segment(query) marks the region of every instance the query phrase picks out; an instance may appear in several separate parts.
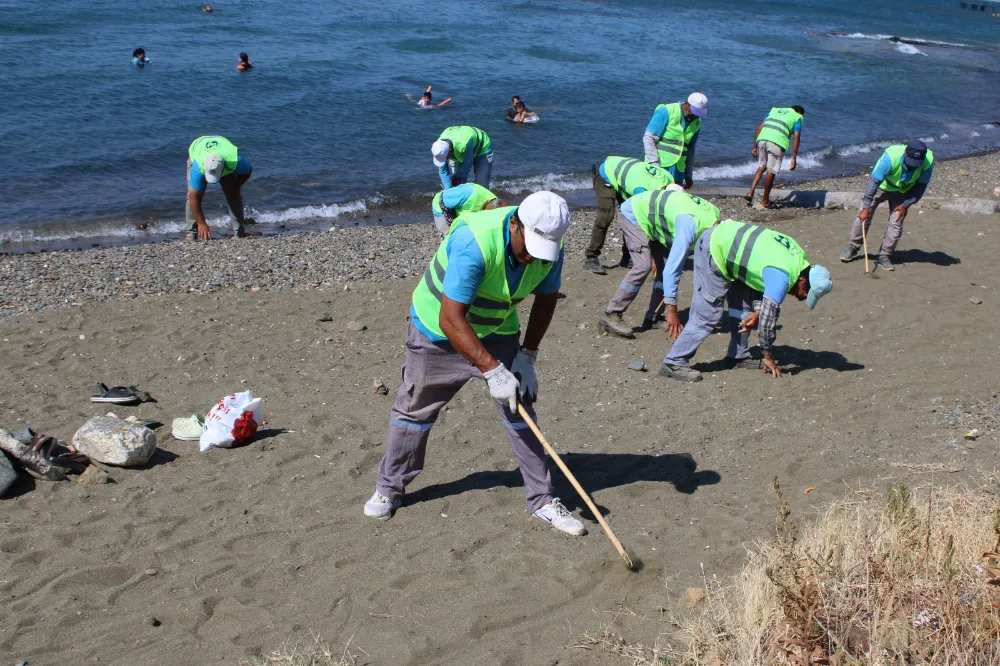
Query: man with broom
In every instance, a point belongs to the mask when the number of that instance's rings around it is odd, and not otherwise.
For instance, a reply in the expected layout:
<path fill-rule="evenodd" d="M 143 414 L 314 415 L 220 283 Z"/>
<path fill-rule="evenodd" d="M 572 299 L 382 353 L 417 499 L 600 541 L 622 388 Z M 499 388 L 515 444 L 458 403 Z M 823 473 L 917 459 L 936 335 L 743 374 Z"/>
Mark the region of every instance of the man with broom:
<path fill-rule="evenodd" d="M 533 364 L 556 307 L 564 257 L 562 239 L 570 224 L 567 202 L 552 192 L 538 192 L 527 197 L 521 205 L 465 214 L 456 219 L 413 293 L 401 384 L 390 414 L 388 440 L 374 494 L 364 506 L 365 515 L 387 521 L 401 505 L 406 486 L 422 471 L 428 437 L 440 411 L 471 378 L 485 380 L 524 480 L 528 511 L 561 531 L 576 536 L 587 533 L 583 526 L 553 494 L 548 460 L 538 439 L 517 409 L 518 396 L 534 401 L 538 384 Z M 535 294 L 522 345 L 517 304 Z M 534 419 L 530 406 L 526 412 Z"/>

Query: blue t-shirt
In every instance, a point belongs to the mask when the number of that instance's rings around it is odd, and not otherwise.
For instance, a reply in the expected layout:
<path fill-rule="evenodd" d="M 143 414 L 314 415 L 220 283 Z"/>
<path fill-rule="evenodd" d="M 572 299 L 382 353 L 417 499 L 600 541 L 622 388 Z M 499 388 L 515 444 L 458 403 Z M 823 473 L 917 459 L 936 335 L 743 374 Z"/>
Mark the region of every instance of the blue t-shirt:
<path fill-rule="evenodd" d="M 192 164 L 190 172 L 189 185 L 190 188 L 202 193 L 206 190 L 208 183 L 200 166 L 196 160 L 192 160 Z M 252 169 L 251 163 L 243 157 L 239 156 L 236 169 L 234 173 L 242 175 L 250 173 Z"/>
<path fill-rule="evenodd" d="M 764 291 L 764 296 L 780 305 L 789 291 L 789 276 L 784 270 L 774 267 L 768 266 L 763 269 L 762 276 L 765 288 Z"/>
<path fill-rule="evenodd" d="M 469 183 L 466 183 L 444 190 L 441 197 L 442 207 L 453 210 L 466 203 L 475 191 L 473 184 Z M 434 210 L 434 215 L 439 216 L 443 216 L 443 211 Z"/>
<path fill-rule="evenodd" d="M 475 237 L 461 218 L 445 240 L 448 260 L 442 291 L 450 299 L 463 304 L 471 304 L 485 275 L 485 261 Z M 525 265 L 518 262 L 510 251 L 509 227 L 505 221 L 504 228 L 504 238 L 506 249 L 506 273 L 508 289 L 512 295 L 517 289 L 524 274 Z M 535 293 L 546 294 L 557 293 L 561 287 L 561 274 L 564 258 L 564 253 L 561 249 L 560 256 L 546 276 L 536 289 Z M 415 327 L 432 341 L 442 341 L 447 339 L 430 331 L 421 321 L 416 313 L 415 308 L 411 305 L 410 316 Z"/>
<path fill-rule="evenodd" d="M 883 153 L 872 172 L 871 177 L 880 183 L 884 181 L 892 169 L 892 162 L 888 155 Z M 933 164 L 918 178 L 917 183 L 926 184 L 930 182 L 933 168 Z M 902 168 L 901 181 L 904 182 L 909 178 L 914 170 L 908 167 L 904 161 Z"/>
<path fill-rule="evenodd" d="M 463 180 L 467 179 L 474 165 L 474 156 L 476 145 L 475 141 L 469 141 L 461 162 L 455 159 L 455 166 L 454 177 Z M 439 167 L 439 176 L 444 188 L 449 190 L 453 185 L 453 177 L 450 171 L 448 160 L 443 165 Z"/>
<path fill-rule="evenodd" d="M 604 162 L 602 162 L 599 168 L 599 174 L 605 181 L 610 188 L 611 184 L 607 175 Z M 631 196 L 642 193 L 642 192 L 646 191 L 646 188 L 638 187 L 632 192 Z"/>

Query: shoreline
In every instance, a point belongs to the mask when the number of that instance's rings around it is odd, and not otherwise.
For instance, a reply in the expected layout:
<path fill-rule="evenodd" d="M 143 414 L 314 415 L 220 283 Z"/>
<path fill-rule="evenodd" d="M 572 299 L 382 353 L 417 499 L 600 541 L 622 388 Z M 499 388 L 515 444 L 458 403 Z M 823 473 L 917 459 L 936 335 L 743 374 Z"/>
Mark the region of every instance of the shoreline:
<path fill-rule="evenodd" d="M 410 202 L 383 207 L 375 206 L 361 211 L 347 212 L 332 218 L 315 217 L 303 219 L 302 223 L 259 224 L 251 228 L 267 237 L 328 231 L 332 228 L 387 227 L 398 225 L 419 224 L 430 221 L 431 213 Z M 1000 183 L 1000 178 L 990 178 L 989 170 L 1000 171 L 1000 150 L 986 150 L 958 157 L 937 159 L 934 177 L 926 196 L 954 196 L 956 188 L 962 188 L 962 195 L 994 199 L 993 188 Z M 142 235 L 99 235 L 50 240 L 6 241 L 0 243 L 0 255 L 30 254 L 169 243 L 179 241 L 183 236 L 183 231 Z M 775 186 L 775 190 L 864 190 L 867 180 L 866 171 L 788 182 L 789 172 L 782 171 Z M 569 190 L 552 189 L 566 198 L 572 209 L 594 208 L 595 202 L 593 192 L 589 187 Z M 696 193 L 701 189 L 736 183 L 740 186 L 748 186 L 752 176 L 697 181 L 692 191 Z M 518 203 L 529 192 L 526 188 L 514 193 L 495 186 L 494 191 L 505 200 Z M 962 168 L 968 170 L 974 182 L 958 180 Z M 333 208 L 349 210 L 354 204 L 330 204 Z M 228 234 L 228 225 L 219 229 L 222 239 Z M 880 151 L 871 150 L 873 164 Z M 947 193 L 941 194 L 943 181 L 947 183 Z M 226 225 L 229 219 L 219 217 Z"/>

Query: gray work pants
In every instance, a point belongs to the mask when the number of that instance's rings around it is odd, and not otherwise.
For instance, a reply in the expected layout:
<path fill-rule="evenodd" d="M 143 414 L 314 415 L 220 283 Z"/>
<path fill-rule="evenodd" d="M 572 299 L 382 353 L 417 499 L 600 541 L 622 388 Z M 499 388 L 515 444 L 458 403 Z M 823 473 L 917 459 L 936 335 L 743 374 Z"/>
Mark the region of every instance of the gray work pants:
<path fill-rule="evenodd" d="M 243 235 L 245 222 L 243 200 L 239 189 L 235 198 L 230 198 L 228 192 L 223 188 L 224 195 L 226 196 L 226 202 L 229 209 L 229 214 L 233 232 L 238 235 Z M 188 229 L 188 233 L 198 234 L 197 222 L 193 214 L 189 198 L 187 198 L 185 208 L 185 216 Z M 192 163 L 189 158 L 187 162 L 186 179 L 186 183 L 190 184 L 190 174 Z"/>
<path fill-rule="evenodd" d="M 473 182 L 487 189 L 491 188 L 490 187 L 492 164 L 494 159 L 494 154 L 491 150 L 484 154 L 474 157 L 473 162 L 472 169 L 474 173 Z M 454 160 L 449 160 L 449 168 L 452 175 L 454 176 L 457 164 Z M 469 181 L 463 178 L 457 179 L 453 178 L 453 186 Z M 460 179 L 462 182 L 455 182 Z"/>
<path fill-rule="evenodd" d="M 649 305 L 645 318 L 652 318 L 657 308 L 663 300 L 663 270 L 669 248 L 649 238 L 643 230 L 619 212 L 617 218 L 622 231 L 625 244 L 629 251 L 633 264 L 623 279 L 617 291 L 605 309 L 606 314 L 622 314 L 637 296 L 655 263 L 657 274 L 650 297 Z"/>
<path fill-rule="evenodd" d="M 665 364 L 676 366 L 687 366 L 700 345 L 720 321 L 724 312 L 723 299 L 727 298 L 731 320 L 730 341 L 726 356 L 736 359 L 749 357 L 749 332 L 739 333 L 739 320 L 754 310 L 753 301 L 761 295 L 739 282 L 729 282 L 722 276 L 710 254 L 710 238 L 716 227 L 712 227 L 700 236 L 695 246 L 694 255 L 693 292 L 688 321 L 664 360 Z"/>
<path fill-rule="evenodd" d="M 481 372 L 463 357 L 447 342 L 432 342 L 415 327 L 412 322 L 408 323 L 405 359 L 402 369 L 402 382 L 391 410 L 387 447 L 379 468 L 378 492 L 393 500 L 401 498 L 407 485 L 423 470 L 426 447 L 430 431 L 441 410 L 470 379 L 483 379 Z M 533 512 L 552 500 L 552 486 L 548 461 L 543 448 L 524 420 L 505 403 L 493 401 L 524 480 L 528 510 Z M 481 340 L 487 350 L 508 369 L 519 348 L 519 335 L 510 335 Z M 485 382 L 479 390 L 488 391 Z M 528 411 L 534 419 L 534 411 L 528 406 Z"/>
<path fill-rule="evenodd" d="M 868 221 L 863 233 L 867 234 L 877 208 L 884 202 L 888 204 L 890 211 L 887 228 L 882 240 L 879 252 L 880 256 L 890 259 L 898 243 L 903 231 L 903 222 L 898 220 L 894 210 L 907 198 L 906 194 L 898 192 L 890 192 L 879 189 L 873 199 Z M 850 237 L 849 246 L 854 252 L 863 246 L 863 239 L 860 218 L 856 217 L 853 223 Z"/>

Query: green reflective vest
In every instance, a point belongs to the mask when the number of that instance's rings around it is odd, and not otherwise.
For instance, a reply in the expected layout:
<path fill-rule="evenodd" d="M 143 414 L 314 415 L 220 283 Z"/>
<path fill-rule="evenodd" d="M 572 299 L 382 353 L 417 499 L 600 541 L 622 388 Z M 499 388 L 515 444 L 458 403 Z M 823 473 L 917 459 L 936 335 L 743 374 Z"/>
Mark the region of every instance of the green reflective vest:
<path fill-rule="evenodd" d="M 758 292 L 764 292 L 763 271 L 767 266 L 784 270 L 788 276 L 790 291 L 803 270 L 810 265 L 808 257 L 795 240 L 784 234 L 759 226 L 728 219 L 719 224 L 710 237 L 710 252 L 714 262 L 725 279 L 732 282 L 738 281 Z"/>
<path fill-rule="evenodd" d="M 789 147 L 789 141 L 796 123 L 802 120 L 803 116 L 790 108 L 773 107 L 770 111 L 757 137 L 757 141 L 769 141 L 779 146 L 783 151 L 787 151 Z"/>
<path fill-rule="evenodd" d="M 884 154 L 890 158 L 892 166 L 879 188 L 886 191 L 906 193 L 915 185 L 922 174 L 931 167 L 934 158 L 932 151 L 928 148 L 923 164 L 919 167 L 911 170 L 904 182 L 902 178 L 904 166 L 903 159 L 905 152 L 905 145 L 899 144 L 887 148 Z"/>
<path fill-rule="evenodd" d="M 514 294 L 510 294 L 506 273 L 507 256 L 504 231 L 517 207 L 505 207 L 491 210 L 464 214 L 450 228 L 449 235 L 464 224 L 470 229 L 482 253 L 485 263 L 485 274 L 473 302 L 466 315 L 466 320 L 480 339 L 492 334 L 515 335 L 521 329 L 516 305 L 536 289 L 555 264 L 549 262 L 535 261 L 524 266 L 522 278 Z M 444 280 L 448 266 L 447 238 L 441 244 L 413 293 L 412 304 L 416 314 L 427 329 L 445 338 L 439 322 Z"/>
<path fill-rule="evenodd" d="M 218 154 L 222 156 L 225 164 L 222 176 L 231 174 L 236 170 L 239 157 L 237 147 L 224 137 L 220 136 L 204 136 L 196 139 L 189 145 L 189 159 L 198 163 L 200 170 L 204 173 L 205 158 L 212 154 Z"/>
<path fill-rule="evenodd" d="M 634 195 L 636 189 L 654 190 L 666 187 L 674 182 L 673 178 L 666 169 L 645 163 L 637 159 L 625 157 L 609 156 L 604 162 L 604 171 L 611 186 L 624 199 Z"/>
<path fill-rule="evenodd" d="M 471 192 L 465 202 L 454 209 L 449 209 L 451 214 L 446 216 L 441 204 L 444 191 L 437 193 L 432 199 L 432 209 L 434 216 L 445 216 L 450 219 L 454 219 L 464 213 L 482 211 L 486 205 L 497 198 L 493 193 L 486 188 L 476 183 L 466 183 L 455 187 L 467 188 L 471 188 Z"/>
<path fill-rule="evenodd" d="M 650 190 L 634 196 L 629 200 L 638 225 L 651 240 L 666 246 L 671 245 L 674 234 L 676 216 L 685 214 L 690 215 L 696 219 L 696 230 L 695 241 L 706 230 L 718 222 L 720 218 L 720 212 L 713 204 L 698 197 L 681 192 L 662 190 Z"/>
<path fill-rule="evenodd" d="M 462 163 L 468 145 L 471 141 L 474 146 L 474 158 L 485 154 L 491 150 L 491 140 L 483 130 L 470 126 L 453 126 L 445 129 L 440 136 L 438 140 L 448 140 L 453 146 L 453 159 L 458 163 Z"/>
<path fill-rule="evenodd" d="M 691 140 L 701 127 L 701 119 L 697 118 L 688 124 L 686 128 L 682 128 L 682 120 L 683 116 L 680 103 L 657 105 L 656 112 L 665 107 L 668 114 L 668 120 L 662 135 L 656 144 L 659 162 L 660 166 L 665 168 L 676 165 L 679 172 L 683 173 L 686 169 L 686 163 L 688 148 Z"/>

